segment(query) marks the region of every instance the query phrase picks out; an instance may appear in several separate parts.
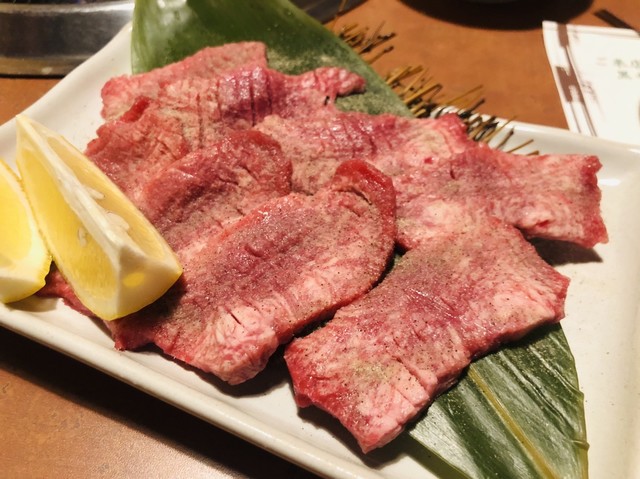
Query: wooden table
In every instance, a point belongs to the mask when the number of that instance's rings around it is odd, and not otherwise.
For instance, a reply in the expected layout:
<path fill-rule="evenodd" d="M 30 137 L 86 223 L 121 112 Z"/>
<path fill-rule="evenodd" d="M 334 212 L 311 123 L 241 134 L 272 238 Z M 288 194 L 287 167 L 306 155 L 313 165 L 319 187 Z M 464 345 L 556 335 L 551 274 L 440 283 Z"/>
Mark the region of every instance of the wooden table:
<path fill-rule="evenodd" d="M 203 477 L 214 478 L 309 478 L 311 474 L 103 374 L 8 331 L 0 329 L 0 473 L 2 477 L 45 478 Z M 339 19 L 338 26 L 351 23 L 398 34 L 393 40 L 394 50 L 372 64 L 383 75 L 396 66 L 423 65 L 451 97 L 481 85 L 486 102 L 480 111 L 506 118 L 515 117 L 521 121 L 560 127 L 566 124 L 543 44 L 541 25 L 543 19 L 576 24 L 605 25 L 592 13 L 605 7 L 634 25 L 640 25 L 640 11 L 635 0 L 555 1 L 543 0 L 496 4 L 473 3 L 460 0 L 370 0 Z M 0 77 L 0 123 L 6 121 L 38 99 L 60 80 L 54 79 Z"/>

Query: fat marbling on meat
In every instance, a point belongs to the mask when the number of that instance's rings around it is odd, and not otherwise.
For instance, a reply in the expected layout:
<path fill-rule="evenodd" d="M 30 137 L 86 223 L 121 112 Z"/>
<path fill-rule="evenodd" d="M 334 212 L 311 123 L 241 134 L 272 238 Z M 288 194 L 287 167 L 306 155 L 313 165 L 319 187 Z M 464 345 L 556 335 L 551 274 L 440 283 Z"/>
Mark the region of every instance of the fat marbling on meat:
<path fill-rule="evenodd" d="M 293 190 L 312 193 L 330 179 L 338 165 L 343 161 L 356 158 L 370 162 L 383 172 L 391 177 L 412 172 L 441 161 L 473 147 L 475 143 L 468 138 L 465 125 L 454 115 L 447 115 L 437 119 L 415 119 L 388 114 L 374 115 L 357 112 L 342 112 L 334 108 L 326 108 L 302 120 L 293 121 L 278 115 L 270 115 L 257 125 L 256 129 L 273 137 L 280 143 L 284 153 L 293 162 Z"/>
<path fill-rule="evenodd" d="M 162 87 L 178 78 L 195 77 L 208 78 L 241 67 L 267 67 L 266 46 L 260 42 L 239 42 L 204 48 L 180 61 L 146 72 L 130 75 L 120 75 L 107 81 L 100 92 L 103 102 L 102 117 L 108 120 L 117 118 L 128 110 L 139 96 L 154 98 L 158 95 Z"/>
<path fill-rule="evenodd" d="M 597 173 L 602 166 L 597 157 L 589 155 L 517 155 L 493 149 L 484 144 L 478 144 L 462 153 L 455 154 L 437 167 L 418 169 L 394 177 L 394 184 L 398 193 L 398 242 L 409 249 L 426 236 L 433 236 L 446 232 L 450 225 L 450 205 L 472 211 L 482 211 L 518 228 L 527 237 L 567 241 L 589 248 L 608 241 L 608 235 L 600 213 L 601 192 L 597 183 Z"/>
<path fill-rule="evenodd" d="M 264 134 L 252 131 L 237 131 L 205 148 L 190 153 L 159 171 L 155 176 L 147 179 L 138 198 L 138 207 L 161 233 L 183 262 L 188 261 L 188 256 L 195 254 L 209 236 L 217 234 L 268 200 L 291 193 L 291 164 L 283 155 L 277 142 Z"/>

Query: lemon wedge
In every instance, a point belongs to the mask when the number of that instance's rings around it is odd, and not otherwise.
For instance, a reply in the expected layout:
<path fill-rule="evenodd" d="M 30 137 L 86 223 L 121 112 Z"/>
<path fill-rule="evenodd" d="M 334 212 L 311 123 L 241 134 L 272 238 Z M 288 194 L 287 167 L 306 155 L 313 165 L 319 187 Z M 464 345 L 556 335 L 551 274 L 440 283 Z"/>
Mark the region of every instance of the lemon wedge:
<path fill-rule="evenodd" d="M 18 177 L 4 161 L 0 160 L 0 302 L 7 303 L 23 299 L 33 294 L 45 284 L 45 278 L 49 270 L 51 258 L 39 232 L 23 189 Z"/>
<path fill-rule="evenodd" d="M 174 253 L 156 229 L 104 173 L 84 155 L 59 134 L 22 115 L 16 118 L 17 132 L 17 163 L 27 197 L 45 242 L 59 270 L 84 306 L 102 319 L 111 320 L 135 312 L 159 298 L 181 275 L 182 269 Z"/>

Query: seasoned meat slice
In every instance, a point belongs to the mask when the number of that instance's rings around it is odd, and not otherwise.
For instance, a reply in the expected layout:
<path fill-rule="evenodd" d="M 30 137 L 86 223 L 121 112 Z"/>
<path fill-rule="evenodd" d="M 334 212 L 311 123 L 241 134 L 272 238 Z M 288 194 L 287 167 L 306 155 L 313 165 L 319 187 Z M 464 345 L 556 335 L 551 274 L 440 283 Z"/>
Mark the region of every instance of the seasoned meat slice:
<path fill-rule="evenodd" d="M 180 61 L 143 73 L 132 75 L 123 75 L 115 77 L 106 82 L 102 89 L 101 94 L 103 102 L 102 116 L 107 120 L 115 119 L 127 111 L 139 96 L 154 98 L 158 95 L 163 85 L 182 78 L 193 77 L 199 77 L 208 78 L 241 67 L 267 67 L 266 46 L 259 42 L 239 42 L 213 47 L 206 47 Z"/>
<path fill-rule="evenodd" d="M 161 233 L 184 263 L 205 244 L 207 238 L 220 232 L 268 200 L 289 194 L 291 190 L 291 163 L 283 157 L 278 143 L 266 135 L 252 131 L 238 131 L 204 149 L 197 150 L 164 168 L 146 182 L 138 198 L 139 208 Z"/>
<path fill-rule="evenodd" d="M 439 167 L 425 169 L 394 177 L 394 184 L 398 192 L 398 208 L 399 242 L 409 249 L 426 236 L 440 235 L 439 228 L 449 228 L 448 208 L 461 206 L 470 211 L 483 211 L 519 228 L 526 236 L 567 241 L 589 248 L 609 240 L 600 212 L 601 193 L 595 176 L 602 165 L 596 157 L 584 155 L 516 155 L 492 149 L 481 143 L 464 152 L 453 156 Z"/>
<path fill-rule="evenodd" d="M 455 231 L 429 238 L 405 254 L 383 282 L 362 298 L 339 310 L 328 324 L 305 337 L 293 341 L 285 350 L 285 359 L 291 375 L 297 403 L 301 406 L 315 405 L 338 418 L 355 437 L 364 452 L 384 445 L 397 436 L 408 422 L 433 401 L 438 394 L 450 386 L 472 359 L 491 351 L 503 343 L 517 339 L 541 324 L 557 321 L 562 318 L 568 280 L 542 261 L 517 230 L 492 217 L 460 209 L 450 220 L 458 225 Z"/>
<path fill-rule="evenodd" d="M 89 143 L 86 153 L 128 196 L 135 200 L 145 182 L 163 168 L 191 152 L 205 147 L 233 131 L 248 129 L 268 115 L 276 113 L 284 117 L 291 117 L 327 107 L 327 99 L 332 100 L 337 96 L 364 89 L 364 79 L 340 68 L 322 68 L 293 77 L 261 67 L 247 69 L 240 69 L 213 77 L 188 77 L 163 85 L 155 98 L 139 97 L 125 114 L 102 125 L 97 132 L 97 137 Z"/>
<path fill-rule="evenodd" d="M 356 299 L 370 289 L 385 269 L 393 248 L 395 233 L 395 193 L 389 179 L 364 162 L 343 162 L 331 183 L 312 196 L 293 194 L 267 202 L 209 241 L 184 267 L 182 282 L 159 301 L 137 314 L 115 322 L 114 334 L 117 348 L 129 349 L 152 341 L 168 354 L 219 377 L 232 384 L 241 383 L 261 371 L 279 344 L 289 341 L 294 333 L 313 321 Z"/>
<path fill-rule="evenodd" d="M 256 126 L 258 130 L 270 135 L 280 143 L 284 153 L 293 163 L 293 187 L 295 191 L 314 192 L 330 179 L 338 165 L 345 160 L 358 159 L 368 161 L 386 174 L 392 177 L 405 173 L 410 174 L 473 147 L 474 142 L 467 137 L 465 125 L 454 115 L 447 115 L 439 119 L 413 119 L 386 114 L 374 115 L 341 112 L 333 108 L 328 108 L 302 121 L 285 118 L 275 115 L 269 116 Z"/>

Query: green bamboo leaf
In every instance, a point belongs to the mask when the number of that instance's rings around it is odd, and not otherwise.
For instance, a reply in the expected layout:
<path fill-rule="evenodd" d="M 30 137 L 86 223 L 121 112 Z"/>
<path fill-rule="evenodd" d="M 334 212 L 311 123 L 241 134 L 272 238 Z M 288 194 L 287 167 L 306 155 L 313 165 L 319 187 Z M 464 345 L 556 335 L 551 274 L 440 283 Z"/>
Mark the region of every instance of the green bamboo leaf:
<path fill-rule="evenodd" d="M 587 478 L 587 448 L 582 394 L 579 389 L 573 356 L 560 325 L 542 329 L 520 344 L 502 350 L 475 362 L 456 386 L 439 398 L 405 436 L 426 448 L 425 457 L 434 454 L 468 477 L 514 477 Z M 245 40 L 262 41 L 268 45 L 270 67 L 293 74 L 325 65 L 343 66 L 367 78 L 368 92 L 340 102 L 342 108 L 373 113 L 388 112 L 405 115 L 409 113 L 397 96 L 365 62 L 330 31 L 285 0 L 260 1 L 242 0 L 188 0 L 184 2 L 137 0 L 134 15 L 132 45 L 133 71 L 141 72 L 179 60 L 205 46 Z"/>
<path fill-rule="evenodd" d="M 560 326 L 554 325 L 538 330 L 521 343 L 474 362 L 458 385 L 440 397 L 429 409 L 425 417 L 410 430 L 409 434 L 444 460 L 470 477 L 565 478 L 587 478 L 587 445 L 582 392 L 579 390 L 573 356 Z"/>

